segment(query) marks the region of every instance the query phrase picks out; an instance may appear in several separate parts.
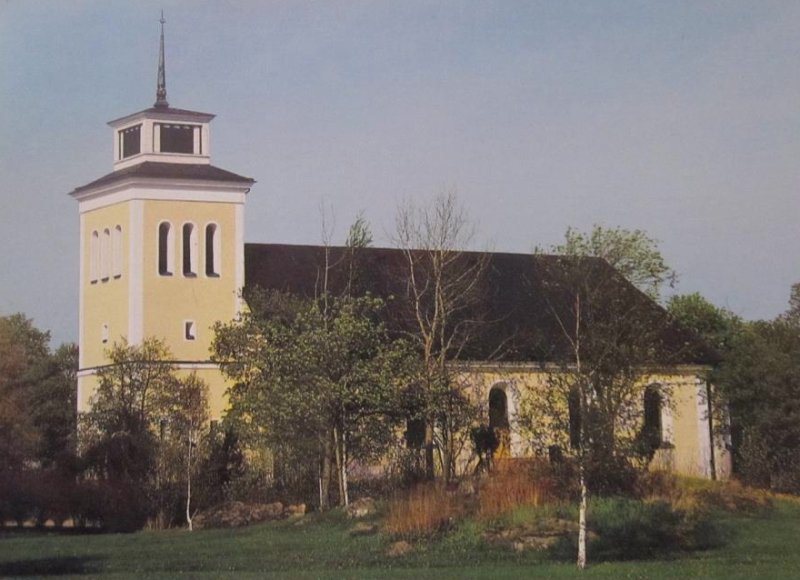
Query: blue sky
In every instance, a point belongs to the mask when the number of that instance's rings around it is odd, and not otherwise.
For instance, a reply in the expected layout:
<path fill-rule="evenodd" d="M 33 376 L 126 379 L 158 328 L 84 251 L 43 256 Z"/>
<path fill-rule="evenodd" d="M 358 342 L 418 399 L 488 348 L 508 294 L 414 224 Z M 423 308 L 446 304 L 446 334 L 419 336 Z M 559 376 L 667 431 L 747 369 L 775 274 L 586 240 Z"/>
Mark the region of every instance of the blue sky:
<path fill-rule="evenodd" d="M 218 114 L 212 125 L 212 164 L 258 179 L 246 206 L 247 242 L 319 243 L 321 201 L 334 209 L 339 240 L 359 210 L 363 210 L 382 246 L 388 244 L 396 205 L 405 197 L 423 199 L 453 186 L 478 223 L 481 236 L 495 250 L 529 252 L 534 246 L 558 243 L 569 225 L 587 231 L 594 223 L 643 229 L 659 240 L 666 259 L 680 274 L 679 293 L 695 292 L 748 318 L 771 318 L 785 309 L 790 285 L 800 279 L 800 3 L 790 1 L 501 1 L 206 2 L 0 1 L 0 269 L 0 315 L 23 310 L 59 342 L 77 339 L 78 278 L 77 205 L 66 193 L 111 170 L 111 131 L 105 122 L 150 106 L 155 97 L 159 9 L 167 19 L 167 83 L 171 105 Z"/>

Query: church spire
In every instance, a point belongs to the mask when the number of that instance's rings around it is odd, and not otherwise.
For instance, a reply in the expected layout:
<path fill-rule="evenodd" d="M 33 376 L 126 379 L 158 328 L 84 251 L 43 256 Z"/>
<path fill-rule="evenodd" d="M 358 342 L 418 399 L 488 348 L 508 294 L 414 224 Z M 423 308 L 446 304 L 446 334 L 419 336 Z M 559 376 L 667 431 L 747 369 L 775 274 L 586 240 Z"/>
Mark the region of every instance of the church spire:
<path fill-rule="evenodd" d="M 155 107 L 164 108 L 169 107 L 169 104 L 167 100 L 165 64 L 164 47 L 164 26 L 165 22 L 162 9 L 160 18 L 161 28 L 160 46 L 157 85 L 157 99 L 154 105 Z"/>

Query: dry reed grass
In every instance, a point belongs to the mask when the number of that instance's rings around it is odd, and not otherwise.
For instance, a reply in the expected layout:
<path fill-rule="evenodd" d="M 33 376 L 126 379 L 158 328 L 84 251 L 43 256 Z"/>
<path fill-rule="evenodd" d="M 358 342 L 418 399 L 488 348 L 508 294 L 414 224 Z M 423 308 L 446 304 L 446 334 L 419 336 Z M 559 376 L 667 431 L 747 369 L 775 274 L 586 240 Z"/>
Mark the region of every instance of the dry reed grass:
<path fill-rule="evenodd" d="M 434 533 L 448 526 L 459 514 L 462 510 L 456 495 L 447 491 L 443 484 L 432 482 L 418 485 L 406 492 L 397 495 L 389 502 L 387 518 L 385 524 L 386 533 L 394 537 L 416 537 Z"/>
<path fill-rule="evenodd" d="M 499 472 L 490 477 L 480 486 L 478 514 L 482 519 L 491 519 L 509 512 L 521 506 L 536 506 L 552 500 L 552 481 L 543 477 L 539 477 L 527 470 L 513 472 L 509 471 Z"/>

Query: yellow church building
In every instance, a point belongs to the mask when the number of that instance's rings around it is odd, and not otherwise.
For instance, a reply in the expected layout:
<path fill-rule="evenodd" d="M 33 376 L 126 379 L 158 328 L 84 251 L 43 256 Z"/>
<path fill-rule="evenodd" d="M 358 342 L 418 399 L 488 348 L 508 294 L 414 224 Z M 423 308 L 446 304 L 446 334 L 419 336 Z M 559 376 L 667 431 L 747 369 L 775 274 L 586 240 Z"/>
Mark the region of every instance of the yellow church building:
<path fill-rule="evenodd" d="M 211 165 L 210 124 L 215 115 L 171 107 L 167 100 L 162 26 L 156 102 L 153 107 L 112 120 L 113 171 L 70 192 L 79 205 L 80 280 L 78 412 L 89 410 L 96 387 L 96 371 L 108 363 L 104 352 L 123 338 L 133 345 L 150 336 L 165 341 L 182 372 L 194 372 L 209 385 L 210 415 L 217 420 L 225 413 L 227 383 L 218 365 L 209 360 L 215 322 L 230 322 L 242 308 L 241 289 L 256 286 L 308 295 L 314 293 L 325 248 L 274 244 L 244 244 L 244 206 L 254 180 Z M 712 433 L 705 376 L 715 358 L 700 347 L 678 364 L 651 377 L 653 384 L 667 387 L 672 400 L 657 407 L 662 446 L 655 459 L 664 466 L 688 475 L 725 477 L 730 471 L 730 454 L 722 441 Z M 517 404 L 526 391 L 546 388 L 545 354 L 522 344 L 502 359 L 489 360 L 476 350 L 468 364 L 471 374 L 485 386 L 485 404 L 501 411 L 501 427 L 509 430 L 503 455 L 522 458 L 534 452 L 516 429 Z M 535 304 L 546 293 L 546 284 L 533 289 L 520 281 L 542 278 L 541 257 L 519 254 L 491 254 L 487 287 L 493 289 L 489 306 L 494 319 L 507 322 L 495 332 L 537 337 L 540 344 L 551 332 L 537 316 Z M 391 273 L 402 256 L 399 250 L 366 248 L 365 266 L 370 273 L 369 291 L 377 295 L 398 295 Z"/>

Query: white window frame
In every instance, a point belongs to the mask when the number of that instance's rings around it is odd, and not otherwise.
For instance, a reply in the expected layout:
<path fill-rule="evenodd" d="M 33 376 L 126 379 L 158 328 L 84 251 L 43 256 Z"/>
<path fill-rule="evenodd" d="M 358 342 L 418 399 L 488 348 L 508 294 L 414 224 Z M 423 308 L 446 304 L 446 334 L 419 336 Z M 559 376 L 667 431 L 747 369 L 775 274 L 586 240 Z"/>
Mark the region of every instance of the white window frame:
<path fill-rule="evenodd" d="M 123 258 L 122 249 L 122 229 L 120 225 L 116 225 L 112 234 L 112 274 L 115 279 L 121 278 L 122 274 L 122 262 Z"/>
<path fill-rule="evenodd" d="M 91 235 L 90 240 L 90 283 L 97 283 L 99 276 L 100 250 L 100 242 L 98 230 L 94 230 Z"/>
<path fill-rule="evenodd" d="M 198 265 L 199 243 L 196 223 L 191 222 L 184 222 L 181 227 L 181 271 L 184 277 L 192 278 L 197 277 L 198 269 Z M 188 250 L 189 257 L 189 272 L 185 268 L 185 255 Z M 191 228 L 189 235 L 188 248 L 186 243 L 185 232 L 187 226 Z"/>
<path fill-rule="evenodd" d="M 100 249 L 100 278 L 102 282 L 106 282 L 110 279 L 111 246 L 111 235 L 108 228 L 104 228 L 101 238 Z"/>
<path fill-rule="evenodd" d="M 158 223 L 156 230 L 157 249 L 156 260 L 156 272 L 161 276 L 172 276 L 174 273 L 175 252 L 174 233 L 174 228 L 171 222 L 167 220 L 163 220 Z M 161 227 L 165 224 L 169 227 L 166 239 L 166 271 L 162 272 L 160 267 L 161 263 Z"/>
<path fill-rule="evenodd" d="M 204 229 L 204 258 L 206 262 L 204 266 L 204 273 L 206 277 L 217 278 L 221 276 L 222 269 L 221 266 L 221 230 L 218 222 L 208 222 Z M 214 227 L 212 242 L 212 246 L 211 250 L 212 254 L 213 268 L 209 274 L 207 261 L 208 253 L 208 228 Z"/>

